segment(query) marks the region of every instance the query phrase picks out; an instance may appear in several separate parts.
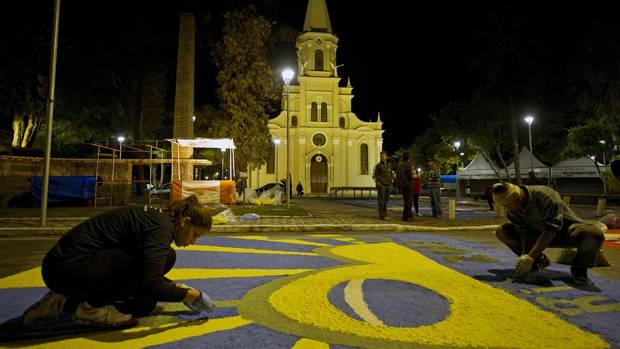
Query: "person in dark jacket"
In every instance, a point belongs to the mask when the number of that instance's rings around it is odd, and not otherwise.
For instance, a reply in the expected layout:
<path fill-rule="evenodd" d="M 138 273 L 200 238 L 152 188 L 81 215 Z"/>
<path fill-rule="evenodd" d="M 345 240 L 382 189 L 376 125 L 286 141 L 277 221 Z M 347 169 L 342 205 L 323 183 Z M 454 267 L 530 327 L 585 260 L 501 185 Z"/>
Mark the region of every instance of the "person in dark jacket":
<path fill-rule="evenodd" d="M 421 216 L 421 213 L 419 211 L 419 198 L 422 192 L 422 185 L 420 176 L 416 168 L 412 168 L 413 177 L 412 186 L 413 205 L 415 212 L 416 216 Z"/>
<path fill-rule="evenodd" d="M 378 204 L 379 220 L 390 220 L 387 216 L 387 205 L 389 200 L 390 192 L 393 180 L 393 174 L 388 164 L 388 151 L 381 151 L 380 156 L 380 161 L 374 168 L 372 177 L 376 184 Z"/>
<path fill-rule="evenodd" d="M 205 292 L 182 284 L 177 284 L 163 276 L 175 265 L 176 253 L 171 246 L 172 242 L 181 247 L 194 244 L 198 238 L 210 231 L 212 220 L 207 208 L 199 203 L 195 195 L 182 200 L 170 203 L 167 210 L 145 206 L 126 206 L 115 208 L 84 221 L 63 235 L 44 257 L 42 268 L 43 280 L 50 291 L 40 300 L 25 311 L 22 318 L 24 325 L 56 317 L 64 313 L 72 312 L 77 323 L 99 326 L 118 326 L 131 320 L 133 315 L 137 316 L 146 315 L 154 309 L 158 301 L 181 302 L 193 310 L 213 311 L 215 305 Z"/>
<path fill-rule="evenodd" d="M 427 172 L 427 180 L 426 184 L 428 190 L 431 207 L 432 216 L 436 218 L 440 218 L 442 213 L 441 204 L 441 175 L 438 164 L 435 159 L 428 159 L 429 170 Z"/>
<path fill-rule="evenodd" d="M 403 206 L 402 221 L 408 221 L 413 218 L 412 215 L 412 204 L 413 200 L 412 185 L 413 179 L 412 166 L 409 160 L 410 157 L 409 152 L 405 151 L 402 155 L 402 160 L 398 165 L 396 170 L 397 176 L 396 174 L 397 181 L 396 185 L 399 187 L 403 197 Z"/>

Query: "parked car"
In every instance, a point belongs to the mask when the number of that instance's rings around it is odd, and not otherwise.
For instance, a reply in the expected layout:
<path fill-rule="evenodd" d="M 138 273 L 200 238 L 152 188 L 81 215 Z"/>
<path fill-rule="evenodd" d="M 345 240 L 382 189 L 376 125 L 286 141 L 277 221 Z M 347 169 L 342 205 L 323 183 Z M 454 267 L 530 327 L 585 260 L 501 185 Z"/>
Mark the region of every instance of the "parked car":
<path fill-rule="evenodd" d="M 256 192 L 257 196 L 266 191 L 271 190 L 278 190 L 278 189 L 283 192 L 284 192 L 284 185 L 280 183 L 274 183 L 276 182 L 272 183 L 269 183 L 262 186 L 256 189 Z M 276 189 L 273 188 L 276 187 Z"/>
<path fill-rule="evenodd" d="M 160 187 L 156 186 L 152 187 L 149 191 L 150 196 L 156 195 L 161 196 L 169 196 L 171 191 L 171 183 L 165 183 Z"/>

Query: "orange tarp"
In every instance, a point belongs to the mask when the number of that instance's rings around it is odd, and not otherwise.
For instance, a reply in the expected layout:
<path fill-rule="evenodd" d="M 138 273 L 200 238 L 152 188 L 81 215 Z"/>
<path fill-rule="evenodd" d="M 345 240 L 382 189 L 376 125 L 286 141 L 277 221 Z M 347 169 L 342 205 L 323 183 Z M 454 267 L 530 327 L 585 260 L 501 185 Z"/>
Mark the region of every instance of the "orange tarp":
<path fill-rule="evenodd" d="M 172 200 L 180 200 L 194 194 L 196 195 L 200 203 L 207 204 L 211 203 L 234 204 L 235 202 L 235 181 L 231 180 L 213 181 L 184 181 L 172 180 L 171 197 Z"/>

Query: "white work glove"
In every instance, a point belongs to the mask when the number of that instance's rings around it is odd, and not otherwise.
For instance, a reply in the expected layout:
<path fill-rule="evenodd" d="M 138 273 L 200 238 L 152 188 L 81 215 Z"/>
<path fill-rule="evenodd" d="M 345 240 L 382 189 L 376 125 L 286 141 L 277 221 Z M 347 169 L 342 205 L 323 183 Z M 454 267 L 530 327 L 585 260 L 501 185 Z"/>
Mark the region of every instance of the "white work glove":
<path fill-rule="evenodd" d="M 211 312 L 216 309 L 216 305 L 207 294 L 203 291 L 199 291 L 200 295 L 194 303 L 187 302 L 183 302 L 187 307 L 194 311 L 198 312 L 202 311 Z"/>
<path fill-rule="evenodd" d="M 525 278 L 526 275 L 531 271 L 533 264 L 535 260 L 527 254 L 522 254 L 519 258 L 517 263 L 515 267 L 515 271 L 512 277 L 514 280 L 519 281 Z"/>

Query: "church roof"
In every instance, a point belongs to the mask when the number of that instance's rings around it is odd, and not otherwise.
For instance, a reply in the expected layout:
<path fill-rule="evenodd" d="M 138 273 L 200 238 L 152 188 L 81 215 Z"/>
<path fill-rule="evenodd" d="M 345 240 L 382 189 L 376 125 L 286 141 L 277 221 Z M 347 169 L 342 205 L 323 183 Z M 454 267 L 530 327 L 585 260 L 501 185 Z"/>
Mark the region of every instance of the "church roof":
<path fill-rule="evenodd" d="M 325 32 L 332 33 L 332 29 L 330 21 L 326 4 L 326 0 L 309 0 L 308 2 L 305 20 L 304 23 L 303 32 L 313 31 L 318 32 Z"/>

